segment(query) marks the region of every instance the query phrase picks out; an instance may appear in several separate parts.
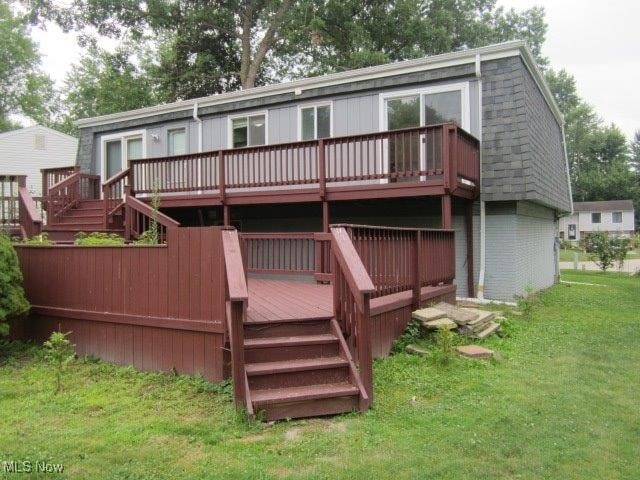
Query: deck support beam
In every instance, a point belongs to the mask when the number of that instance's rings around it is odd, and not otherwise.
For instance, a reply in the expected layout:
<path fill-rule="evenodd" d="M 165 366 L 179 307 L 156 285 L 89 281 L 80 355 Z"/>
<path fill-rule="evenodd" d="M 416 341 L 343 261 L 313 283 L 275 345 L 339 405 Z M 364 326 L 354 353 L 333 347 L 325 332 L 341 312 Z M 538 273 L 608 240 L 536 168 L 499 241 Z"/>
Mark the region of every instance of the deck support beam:
<path fill-rule="evenodd" d="M 226 226 L 230 226 L 230 216 L 229 205 L 224 204 L 222 208 L 223 208 L 223 225 Z"/>
<path fill-rule="evenodd" d="M 329 215 L 329 206 L 328 202 L 326 200 L 322 201 L 322 225 L 323 225 L 322 229 L 323 232 L 328 233 L 329 231 L 330 216 Z"/>
<path fill-rule="evenodd" d="M 469 200 L 466 204 L 465 213 L 466 246 L 467 278 L 467 296 L 471 298 L 475 297 L 474 272 L 473 241 L 473 202 Z"/>
<path fill-rule="evenodd" d="M 441 198 L 441 207 L 442 213 L 441 229 L 452 229 L 452 210 L 451 195 L 443 195 Z"/>

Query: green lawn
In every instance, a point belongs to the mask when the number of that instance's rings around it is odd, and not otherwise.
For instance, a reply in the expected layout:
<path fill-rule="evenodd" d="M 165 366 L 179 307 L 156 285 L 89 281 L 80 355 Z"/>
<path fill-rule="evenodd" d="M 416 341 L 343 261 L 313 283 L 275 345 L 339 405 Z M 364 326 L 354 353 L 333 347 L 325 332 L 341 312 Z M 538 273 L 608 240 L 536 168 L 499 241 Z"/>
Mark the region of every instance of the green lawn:
<path fill-rule="evenodd" d="M 375 408 L 364 414 L 350 414 L 330 419 L 248 425 L 232 407 L 227 386 L 213 386 L 195 378 L 144 373 L 91 361 L 77 361 L 65 378 L 63 394 L 52 395 L 52 381 L 38 348 L 13 347 L 0 368 L 0 460 L 46 460 L 66 465 L 64 476 L 45 475 L 41 478 L 331 478 L 554 479 L 640 479 L 640 278 L 593 272 L 562 272 L 566 280 L 599 285 L 559 285 L 542 294 L 531 319 L 510 318 L 504 338 L 493 337 L 485 343 L 502 355 L 498 361 L 477 361 L 458 358 L 444 368 L 430 359 L 400 354 L 375 363 Z M 26 478 L 18 474 L 6 478 Z"/>
<path fill-rule="evenodd" d="M 574 257 L 575 253 L 578 253 L 579 261 L 592 261 L 591 255 L 583 251 L 572 250 L 564 249 L 560 249 L 560 261 L 574 261 Z M 635 259 L 640 258 L 640 250 L 637 249 L 629 251 L 627 255 L 627 259 Z"/>

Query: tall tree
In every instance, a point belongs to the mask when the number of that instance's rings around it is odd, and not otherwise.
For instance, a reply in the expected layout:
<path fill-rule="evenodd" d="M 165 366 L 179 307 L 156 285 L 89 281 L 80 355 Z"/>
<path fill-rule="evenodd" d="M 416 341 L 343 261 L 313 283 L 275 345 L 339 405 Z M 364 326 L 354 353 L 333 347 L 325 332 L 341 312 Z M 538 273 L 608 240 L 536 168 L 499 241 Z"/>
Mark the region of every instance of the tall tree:
<path fill-rule="evenodd" d="M 129 0 L 125 2 L 106 2 L 102 0 L 75 0 L 65 6 L 46 0 L 24 0 L 30 8 L 32 22 L 55 21 L 67 30 L 85 31 L 94 29 L 101 35 L 115 37 L 130 36 L 135 39 L 148 35 L 158 39 L 157 57 L 150 71 L 168 99 L 174 100 L 253 86 L 295 76 L 316 74 L 403 59 L 517 38 L 527 39 L 535 53 L 539 53 L 546 29 L 543 10 L 535 8 L 521 13 L 496 8 L 496 0 L 229 0 Z"/>
<path fill-rule="evenodd" d="M 0 5 L 0 57 L 0 131 L 17 128 L 21 125 L 11 117 L 21 115 L 26 116 L 39 123 L 49 124 L 57 109 L 56 98 L 52 81 L 40 69 L 40 58 L 37 46 L 29 36 L 28 24 L 23 17 L 14 14 L 8 4 L 3 1 Z"/>

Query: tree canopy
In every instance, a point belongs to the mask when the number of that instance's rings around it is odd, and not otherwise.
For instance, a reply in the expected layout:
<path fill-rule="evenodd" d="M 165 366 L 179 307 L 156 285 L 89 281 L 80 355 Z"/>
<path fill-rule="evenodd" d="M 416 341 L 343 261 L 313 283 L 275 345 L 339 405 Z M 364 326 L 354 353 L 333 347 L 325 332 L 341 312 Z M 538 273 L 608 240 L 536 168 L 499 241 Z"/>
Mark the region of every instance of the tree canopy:
<path fill-rule="evenodd" d="M 23 115 L 39 123 L 48 124 L 56 112 L 56 98 L 52 80 L 40 70 L 40 58 L 37 45 L 30 37 L 28 23 L 25 18 L 14 14 L 8 4 L 4 2 L 0 2 L 0 54 L 0 132 L 20 127 L 12 117 Z"/>

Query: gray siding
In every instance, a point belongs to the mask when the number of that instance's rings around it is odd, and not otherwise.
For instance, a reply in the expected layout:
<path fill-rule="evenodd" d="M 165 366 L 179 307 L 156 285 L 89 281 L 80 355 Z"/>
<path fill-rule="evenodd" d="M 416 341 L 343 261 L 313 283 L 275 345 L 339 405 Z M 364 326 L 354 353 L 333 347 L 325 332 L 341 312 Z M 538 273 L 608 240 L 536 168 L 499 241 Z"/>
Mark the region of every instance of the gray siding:
<path fill-rule="evenodd" d="M 483 131 L 482 196 L 487 201 L 532 200 L 562 211 L 569 211 L 571 207 L 562 140 L 561 129 L 544 98 L 520 57 L 512 57 L 482 63 L 483 91 Z"/>

